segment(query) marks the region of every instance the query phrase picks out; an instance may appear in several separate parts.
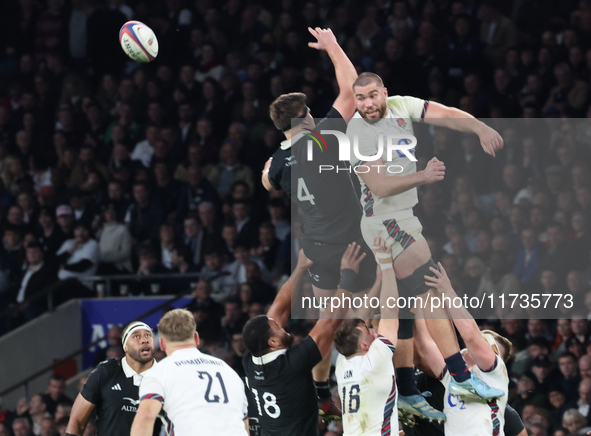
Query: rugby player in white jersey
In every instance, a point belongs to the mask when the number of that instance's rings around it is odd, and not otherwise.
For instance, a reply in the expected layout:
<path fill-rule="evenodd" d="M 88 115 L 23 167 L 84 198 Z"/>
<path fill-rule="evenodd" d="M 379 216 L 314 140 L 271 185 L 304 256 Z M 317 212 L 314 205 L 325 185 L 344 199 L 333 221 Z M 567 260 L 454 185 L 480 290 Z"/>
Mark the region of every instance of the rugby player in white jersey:
<path fill-rule="evenodd" d="M 374 329 L 361 319 L 347 319 L 335 332 L 335 345 L 340 354 L 337 359 L 335 374 L 342 407 L 344 436 L 381 436 L 398 435 L 398 420 L 396 380 L 393 359 L 397 339 L 398 325 L 398 309 L 383 304 L 377 334 Z M 381 294 L 397 298 L 396 280 L 393 271 L 391 254 L 384 241 L 379 237 L 374 241 L 376 260 L 381 269 L 381 288 L 389 291 Z"/>
<path fill-rule="evenodd" d="M 361 221 L 361 229 L 365 240 L 369 245 L 377 235 L 385 240 L 392 253 L 394 272 L 397 278 L 399 292 L 402 297 L 416 296 L 425 297 L 429 289 L 422 278 L 434 265 L 428 245 L 421 233 L 422 226 L 411 210 L 418 202 L 417 187 L 442 180 L 445 173 L 445 165 L 436 158 L 431 159 L 423 171 L 417 172 L 412 142 L 404 139 L 397 143 L 400 148 L 407 144 L 407 149 L 388 154 L 386 145 L 379 150 L 380 135 L 384 136 L 383 143 L 387 142 L 387 135 L 399 135 L 408 138 L 414 137 L 412 122 L 424 122 L 461 131 L 475 133 L 479 136 L 483 149 L 492 156 L 504 145 L 498 133 L 469 114 L 458 109 L 412 97 L 400 96 L 389 97 L 380 77 L 372 73 L 361 73 L 353 85 L 356 102 L 357 112 L 348 124 L 347 135 L 351 143 L 350 161 L 360 179 L 361 187 L 361 201 L 364 211 Z M 445 311 L 438 310 L 427 321 L 428 328 L 445 359 L 453 377 L 450 389 L 457 394 L 487 397 L 498 395 L 499 391 L 491 388 L 478 379 L 471 376 L 461 356 Z M 413 315 L 409 312 L 400 318 L 398 349 L 395 359 L 399 383 L 399 409 L 419 416 L 439 419 L 428 408 L 426 413 L 420 408 L 425 402 L 416 386 L 413 364 Z M 368 157 L 367 161 L 358 159 L 356 153 Z"/>
<path fill-rule="evenodd" d="M 190 312 L 185 309 L 174 309 L 165 314 L 158 325 L 160 336 L 160 347 L 168 355 L 159 365 L 146 372 L 142 380 L 139 391 L 141 401 L 131 429 L 131 436 L 147 436 L 152 434 L 153 425 L 159 413 L 163 410 L 170 421 L 169 435 L 195 436 L 202 435 L 231 436 L 248 435 L 247 402 L 244 384 L 236 372 L 222 360 L 202 353 L 197 349 L 199 339 L 194 318 Z"/>
<path fill-rule="evenodd" d="M 502 396 L 487 399 L 461 396 L 453 394 L 450 390 L 451 376 L 443 358 L 420 316 L 416 320 L 416 331 L 417 351 L 422 359 L 438 377 L 445 387 L 444 409 L 447 419 L 444 426 L 445 436 L 464 434 L 468 431 L 471 436 L 504 436 L 505 410 L 507 404 L 509 379 L 505 363 L 511 357 L 511 342 L 497 333 L 489 330 L 480 331 L 474 319 L 464 307 L 450 306 L 448 309 L 453 322 L 468 348 L 462 350 L 462 355 L 471 373 L 485 381 L 487 385 L 502 391 Z M 452 299 L 457 296 L 443 267 L 439 264 L 440 271 L 434 268 L 429 269 L 436 277 L 424 275 L 428 285 Z"/>

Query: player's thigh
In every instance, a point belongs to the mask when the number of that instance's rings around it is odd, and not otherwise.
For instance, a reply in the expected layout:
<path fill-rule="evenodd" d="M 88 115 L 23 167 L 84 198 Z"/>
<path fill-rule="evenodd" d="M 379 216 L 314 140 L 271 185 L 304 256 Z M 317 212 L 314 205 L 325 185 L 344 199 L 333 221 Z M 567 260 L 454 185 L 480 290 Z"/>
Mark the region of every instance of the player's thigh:
<path fill-rule="evenodd" d="M 431 257 L 430 250 L 426 241 L 422 234 L 422 226 L 417 218 L 412 216 L 401 220 L 391 219 L 379 219 L 375 218 L 362 220 L 361 228 L 364 239 L 369 246 L 373 247 L 374 238 L 379 237 L 383 239 L 391 251 L 394 269 L 397 279 L 401 279 L 409 276 L 419 267 L 428 262 Z"/>

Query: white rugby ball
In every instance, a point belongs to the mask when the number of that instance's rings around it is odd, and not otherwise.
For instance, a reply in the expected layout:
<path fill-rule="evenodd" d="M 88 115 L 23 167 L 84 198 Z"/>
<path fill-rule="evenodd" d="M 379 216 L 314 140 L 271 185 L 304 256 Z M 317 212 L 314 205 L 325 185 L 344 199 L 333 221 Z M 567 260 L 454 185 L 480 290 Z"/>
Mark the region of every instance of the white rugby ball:
<path fill-rule="evenodd" d="M 119 37 L 121 46 L 124 51 L 133 61 L 145 63 L 153 61 L 158 56 L 158 41 L 152 29 L 142 22 L 136 21 L 129 21 L 121 27 Z"/>

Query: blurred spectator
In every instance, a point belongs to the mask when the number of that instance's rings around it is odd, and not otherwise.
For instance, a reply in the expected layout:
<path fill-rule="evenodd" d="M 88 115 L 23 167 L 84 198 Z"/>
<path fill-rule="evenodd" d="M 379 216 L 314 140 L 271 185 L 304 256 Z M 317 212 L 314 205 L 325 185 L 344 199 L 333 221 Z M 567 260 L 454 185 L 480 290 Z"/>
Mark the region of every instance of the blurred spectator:
<path fill-rule="evenodd" d="M 12 429 L 15 436 L 31 436 L 35 434 L 31 430 L 31 426 L 28 419 L 24 418 L 16 418 L 12 424 Z"/>
<path fill-rule="evenodd" d="M 47 406 L 47 412 L 52 415 L 56 415 L 55 414 L 58 404 L 64 403 L 72 406 L 73 402 L 69 397 L 65 395 L 66 385 L 64 377 L 59 375 L 52 375 L 48 386 L 47 393 L 43 395 L 43 400 Z"/>
<path fill-rule="evenodd" d="M 136 182 L 133 187 L 133 195 L 134 201 L 127 210 L 126 215 L 124 220 L 128 228 L 136 243 L 142 244 L 146 244 L 156 237 L 158 228 L 164 219 L 162 207 L 150 194 L 148 186 L 143 182 Z"/>
<path fill-rule="evenodd" d="M 114 346 L 122 346 L 122 337 L 123 329 L 118 325 L 113 325 L 109 330 L 107 334 L 107 344 L 104 348 L 100 348 L 95 355 L 94 367 L 96 366 L 101 362 L 107 359 L 107 351 L 109 347 Z"/>
<path fill-rule="evenodd" d="M 98 267 L 100 256 L 99 246 L 96 240 L 92 239 L 88 228 L 84 224 L 80 223 L 75 227 L 74 234 L 74 238 L 66 240 L 57 252 L 57 259 L 61 266 L 58 272 L 58 279 L 63 280 L 71 278 L 77 279 L 79 283 L 89 288 L 91 287 L 91 282 L 85 281 L 83 277 L 94 275 Z"/>
<path fill-rule="evenodd" d="M 117 213 L 117 205 L 111 202 L 103 212 L 104 222 L 101 229 L 98 234 L 100 255 L 100 264 L 97 272 L 100 274 L 120 274 L 132 272 L 131 258 L 133 241 L 131 234 L 128 229 L 120 220 Z"/>

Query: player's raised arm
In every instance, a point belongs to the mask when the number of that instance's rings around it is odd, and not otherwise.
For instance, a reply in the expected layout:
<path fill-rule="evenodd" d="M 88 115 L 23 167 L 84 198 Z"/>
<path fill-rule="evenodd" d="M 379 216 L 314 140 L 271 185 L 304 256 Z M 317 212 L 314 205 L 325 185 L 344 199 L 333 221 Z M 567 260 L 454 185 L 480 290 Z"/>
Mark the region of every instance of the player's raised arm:
<path fill-rule="evenodd" d="M 162 403 L 155 399 L 143 399 L 140 403 L 131 428 L 131 436 L 151 436 L 153 433 L 154 424 L 159 412 L 162 408 Z"/>
<path fill-rule="evenodd" d="M 284 328 L 287 324 L 291 310 L 292 296 L 292 289 L 296 291 L 296 295 L 300 287 L 301 281 L 304 273 L 313 263 L 305 255 L 302 249 L 300 249 L 297 265 L 290 277 L 277 294 L 267 314 L 268 317 L 274 320 Z"/>
<path fill-rule="evenodd" d="M 415 326 L 414 339 L 415 343 L 414 352 L 414 360 L 415 365 L 424 372 L 437 378 L 442 372 L 446 364 L 444 359 L 439 349 L 429 332 L 424 317 L 420 311 L 415 318 Z"/>
<path fill-rule="evenodd" d="M 339 90 L 339 94 L 332 106 L 340 113 L 343 118 L 347 119 L 352 117 L 356 110 L 352 86 L 357 76 L 357 72 L 354 66 L 338 43 L 333 33 L 330 29 L 322 29 L 317 27 L 316 29 L 308 28 L 309 32 L 317 39 L 317 42 L 310 42 L 308 45 L 313 48 L 320 50 L 325 50 L 329 56 L 334 66 Z"/>
<path fill-rule="evenodd" d="M 445 164 L 434 156 L 427 164 L 424 170 L 418 172 L 396 177 L 388 177 L 384 163 L 381 158 L 364 164 L 369 168 L 367 172 L 361 170 L 357 173 L 363 180 L 372 193 L 380 197 L 387 197 L 397 195 L 422 185 L 434 183 L 443 180 L 445 173 Z"/>
<path fill-rule="evenodd" d="M 390 304 L 392 301 L 396 301 L 398 297 L 398 289 L 393 268 L 393 262 L 390 248 L 385 246 L 385 241 L 379 236 L 374 239 L 374 253 L 379 267 L 381 271 L 381 291 L 380 295 L 381 317 L 378 328 L 378 333 L 391 341 L 395 348 L 397 344 L 399 320 L 398 322 L 399 309 L 397 305 Z"/>
<path fill-rule="evenodd" d="M 479 368 L 483 370 L 488 370 L 495 364 L 496 358 L 495 353 L 487 341 L 482 335 L 475 321 L 467 309 L 462 306 L 457 309 L 454 305 L 449 308 L 449 312 L 457 329 L 464 340 L 470 354 Z M 452 287 L 449 278 L 440 262 L 438 263 L 439 271 L 431 266 L 430 270 L 436 277 L 425 275 L 426 284 L 436 289 L 453 300 L 457 295 Z"/>
<path fill-rule="evenodd" d="M 504 143 L 502 138 L 498 132 L 477 119 L 470 114 L 457 108 L 446 106 L 436 102 L 430 102 L 424 118 L 424 122 L 430 124 L 463 132 L 472 132 L 478 135 L 480 139 L 482 147 L 486 153 L 494 157 L 496 151 L 502 149 Z"/>

